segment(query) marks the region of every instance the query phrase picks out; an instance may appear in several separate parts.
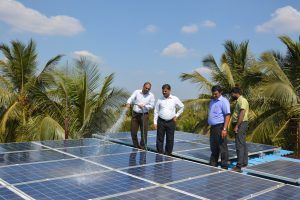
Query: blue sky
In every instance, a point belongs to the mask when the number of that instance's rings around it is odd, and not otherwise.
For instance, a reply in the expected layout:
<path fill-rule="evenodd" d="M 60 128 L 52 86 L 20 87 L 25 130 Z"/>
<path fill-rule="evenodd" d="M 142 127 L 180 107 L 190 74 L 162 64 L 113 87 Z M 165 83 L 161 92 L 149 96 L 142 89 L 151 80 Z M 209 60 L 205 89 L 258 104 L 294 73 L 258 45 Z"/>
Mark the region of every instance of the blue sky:
<path fill-rule="evenodd" d="M 188 82 L 180 82 L 179 75 L 184 72 L 189 73 L 196 69 L 209 74 L 207 69 L 203 68 L 201 61 L 205 55 L 212 54 L 219 61 L 223 48 L 222 44 L 228 39 L 238 42 L 249 39 L 251 52 L 257 56 L 264 51 L 272 49 L 285 51 L 284 47 L 278 39 L 278 35 L 286 34 L 294 39 L 298 39 L 300 32 L 300 1 L 276 0 L 253 0 L 249 1 L 237 0 L 212 0 L 208 1 L 192 0 L 154 0 L 150 1 L 140 0 L 47 0 L 40 1 L 26 0 L 0 0 L 0 41 L 6 43 L 12 40 L 17 39 L 26 42 L 31 38 L 36 41 L 41 65 L 56 54 L 66 54 L 65 59 L 59 64 L 63 65 L 78 55 L 84 55 L 98 63 L 103 74 L 116 73 L 114 86 L 123 87 L 130 92 L 141 87 L 145 81 L 151 81 L 153 85 L 153 91 L 156 96 L 161 96 L 161 85 L 165 83 L 171 84 L 173 93 L 180 98 L 184 99 L 196 97 L 199 92 L 196 86 Z"/>

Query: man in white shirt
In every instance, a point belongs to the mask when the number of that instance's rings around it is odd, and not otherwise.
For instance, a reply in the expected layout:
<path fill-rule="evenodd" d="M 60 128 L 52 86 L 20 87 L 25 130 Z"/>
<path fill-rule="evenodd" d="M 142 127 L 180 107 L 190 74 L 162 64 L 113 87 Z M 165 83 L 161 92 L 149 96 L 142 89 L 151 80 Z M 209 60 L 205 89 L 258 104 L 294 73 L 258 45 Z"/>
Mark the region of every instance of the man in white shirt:
<path fill-rule="evenodd" d="M 134 91 L 127 101 L 127 105 L 125 105 L 129 108 L 132 103 L 134 105 L 133 110 L 131 122 L 131 134 L 132 140 L 134 147 L 144 149 L 147 142 L 148 120 L 148 114 L 150 110 L 154 108 L 155 99 L 154 95 L 150 92 L 151 88 L 151 82 L 147 82 L 143 84 L 143 89 Z M 140 143 L 138 142 L 137 133 L 140 126 L 141 134 L 141 139 Z"/>
<path fill-rule="evenodd" d="M 157 101 L 154 112 L 154 126 L 156 130 L 157 128 L 157 137 L 156 142 L 157 152 L 160 153 L 164 153 L 167 155 L 171 155 L 173 150 L 174 140 L 174 134 L 176 126 L 176 120 L 184 110 L 184 106 L 182 102 L 175 96 L 171 95 L 171 86 L 168 84 L 166 84 L 162 86 L 162 90 L 163 96 Z M 165 153 L 163 150 L 164 138 L 166 134 L 166 140 Z M 179 109 L 176 114 L 176 108 Z"/>

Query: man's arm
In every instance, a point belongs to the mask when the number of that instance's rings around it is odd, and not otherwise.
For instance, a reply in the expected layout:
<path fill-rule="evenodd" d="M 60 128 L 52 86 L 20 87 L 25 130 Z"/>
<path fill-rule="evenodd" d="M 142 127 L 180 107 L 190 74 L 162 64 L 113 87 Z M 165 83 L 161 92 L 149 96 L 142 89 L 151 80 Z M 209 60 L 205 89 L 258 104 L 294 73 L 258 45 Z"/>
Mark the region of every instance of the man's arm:
<path fill-rule="evenodd" d="M 130 97 L 128 99 L 126 105 L 127 108 L 129 108 L 133 101 L 136 97 L 136 91 L 134 91 Z"/>
<path fill-rule="evenodd" d="M 184 109 L 184 105 L 177 97 L 176 102 L 177 109 L 178 107 L 179 109 L 176 114 L 174 120 L 176 121 L 177 118 L 183 113 Z"/>
<path fill-rule="evenodd" d="M 155 106 L 154 113 L 154 118 L 153 122 L 154 124 L 154 128 L 157 129 L 157 121 L 158 117 L 159 107 L 160 100 L 158 100 Z"/>
<path fill-rule="evenodd" d="M 243 121 L 244 119 L 245 113 L 245 109 L 241 109 L 238 117 L 238 121 L 235 127 L 234 128 L 234 132 L 237 133 L 238 132 L 238 128 Z"/>
<path fill-rule="evenodd" d="M 154 95 L 151 95 L 150 102 L 144 106 L 149 110 L 153 109 L 155 104 L 155 99 Z"/>
<path fill-rule="evenodd" d="M 223 127 L 222 134 L 222 138 L 225 138 L 227 135 L 227 130 L 230 119 L 230 114 L 227 114 L 225 117 L 224 126 Z"/>

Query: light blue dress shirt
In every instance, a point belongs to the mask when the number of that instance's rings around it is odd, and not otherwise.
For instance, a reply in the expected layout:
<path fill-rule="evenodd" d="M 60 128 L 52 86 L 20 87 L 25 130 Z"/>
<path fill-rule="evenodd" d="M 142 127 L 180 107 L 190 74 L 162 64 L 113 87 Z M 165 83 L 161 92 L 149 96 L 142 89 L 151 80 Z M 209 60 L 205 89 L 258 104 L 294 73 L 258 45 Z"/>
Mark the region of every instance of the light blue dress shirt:
<path fill-rule="evenodd" d="M 214 125 L 224 123 L 226 114 L 227 115 L 230 114 L 230 104 L 227 98 L 226 98 L 221 95 L 218 99 L 212 99 L 210 102 L 209 107 L 208 124 L 210 125 Z"/>

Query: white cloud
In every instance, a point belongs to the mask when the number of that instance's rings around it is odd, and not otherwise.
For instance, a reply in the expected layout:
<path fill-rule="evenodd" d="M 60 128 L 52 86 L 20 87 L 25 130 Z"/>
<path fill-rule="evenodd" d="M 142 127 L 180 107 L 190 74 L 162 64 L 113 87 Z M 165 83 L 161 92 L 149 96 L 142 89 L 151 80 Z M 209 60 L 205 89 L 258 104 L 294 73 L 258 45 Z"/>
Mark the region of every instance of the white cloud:
<path fill-rule="evenodd" d="M 166 56 L 185 57 L 183 56 L 185 56 L 191 51 L 193 51 L 188 49 L 184 46 L 184 45 L 179 42 L 175 42 L 171 44 L 169 44 L 166 48 L 165 47 L 161 53 L 161 55 Z"/>
<path fill-rule="evenodd" d="M 100 64 L 100 63 L 104 63 L 103 62 L 102 58 L 101 58 L 86 50 L 83 50 L 79 51 L 75 51 L 72 53 L 74 58 L 84 57 L 91 61 L 96 62 Z"/>
<path fill-rule="evenodd" d="M 148 25 L 144 30 L 149 33 L 155 33 L 159 31 L 159 28 L 157 26 L 153 25 Z"/>
<path fill-rule="evenodd" d="M 268 21 L 260 25 L 256 26 L 256 31 L 259 32 L 272 32 L 280 34 L 287 33 L 291 33 L 300 32 L 300 12 L 298 11 L 294 8 L 290 6 L 284 6 L 286 7 L 279 8 L 271 15 L 271 19 Z"/>
<path fill-rule="evenodd" d="M 201 24 L 203 27 L 212 28 L 216 27 L 216 23 L 210 20 L 206 20 L 201 23 Z"/>
<path fill-rule="evenodd" d="M 190 34 L 198 32 L 198 26 L 196 24 L 192 24 L 190 25 L 184 26 L 181 28 L 181 32 L 188 34 Z"/>
<path fill-rule="evenodd" d="M 26 7 L 21 3 L 17 1 L 13 0 L 0 0 L 0 20 L 10 25 L 14 30 L 19 31 L 31 32 L 43 35 L 60 35 L 67 36 L 74 35 L 80 32 L 85 31 L 79 20 L 69 16 L 61 15 L 54 16 L 48 17 L 36 10 Z"/>

